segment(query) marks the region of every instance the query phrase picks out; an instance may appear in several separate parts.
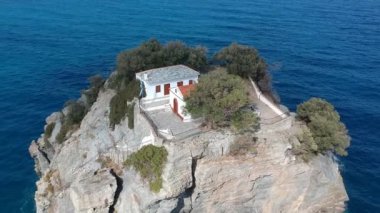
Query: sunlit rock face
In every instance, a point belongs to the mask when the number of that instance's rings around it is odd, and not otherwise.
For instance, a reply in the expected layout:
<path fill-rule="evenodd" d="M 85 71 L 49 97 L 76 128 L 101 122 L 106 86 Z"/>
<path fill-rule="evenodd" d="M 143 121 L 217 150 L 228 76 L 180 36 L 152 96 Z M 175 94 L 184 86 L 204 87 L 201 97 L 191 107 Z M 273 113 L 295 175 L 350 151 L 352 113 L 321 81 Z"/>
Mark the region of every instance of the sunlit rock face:
<path fill-rule="evenodd" d="M 240 212 L 343 212 L 345 203 L 348 199 L 337 164 L 330 156 L 318 156 L 308 163 L 303 163 L 288 151 L 297 140 L 295 136 L 300 130 L 300 126 L 289 116 L 290 127 L 276 126 L 268 126 L 257 134 L 256 153 L 242 156 L 229 156 L 229 148 L 237 136 L 227 130 L 206 132 L 178 141 L 168 141 L 161 143 L 168 151 L 168 157 L 162 177 L 164 187 L 157 193 L 150 192 L 148 183 L 134 171 L 123 166 L 123 162 L 133 152 L 138 150 L 144 138 L 152 136 L 152 127 L 140 113 L 136 105 L 135 112 L 135 126 L 133 130 L 128 128 L 128 120 L 124 120 L 112 130 L 109 126 L 109 102 L 115 93 L 111 90 L 105 90 L 100 93 L 96 102 L 83 120 L 80 126 L 67 140 L 60 144 L 54 140 L 61 126 L 61 113 L 54 113 L 47 119 L 47 123 L 56 122 L 51 138 L 42 137 L 31 145 L 30 152 L 36 162 L 35 167 L 41 178 L 37 183 L 37 190 L 35 196 L 37 212 Z"/>

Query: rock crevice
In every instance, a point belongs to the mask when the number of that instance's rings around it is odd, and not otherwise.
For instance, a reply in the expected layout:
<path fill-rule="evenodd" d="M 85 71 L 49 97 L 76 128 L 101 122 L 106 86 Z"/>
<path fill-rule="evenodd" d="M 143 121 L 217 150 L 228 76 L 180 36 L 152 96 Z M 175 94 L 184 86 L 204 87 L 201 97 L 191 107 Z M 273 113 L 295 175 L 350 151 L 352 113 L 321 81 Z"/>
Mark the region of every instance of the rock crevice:
<path fill-rule="evenodd" d="M 120 194 L 123 189 L 123 179 L 118 176 L 114 171 L 112 168 L 110 171 L 110 174 L 115 178 L 117 186 L 115 192 L 113 200 L 113 202 L 109 208 L 109 213 L 114 213 L 115 211 L 115 206 L 119 198 Z"/>

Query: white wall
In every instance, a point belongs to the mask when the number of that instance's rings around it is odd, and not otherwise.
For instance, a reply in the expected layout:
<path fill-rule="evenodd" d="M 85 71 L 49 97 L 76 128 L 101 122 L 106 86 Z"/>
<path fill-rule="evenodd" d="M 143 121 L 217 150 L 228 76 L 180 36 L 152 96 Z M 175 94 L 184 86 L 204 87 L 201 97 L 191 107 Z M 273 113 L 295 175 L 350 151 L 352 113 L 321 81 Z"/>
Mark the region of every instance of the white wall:
<path fill-rule="evenodd" d="M 178 88 L 172 88 L 170 91 L 170 105 L 173 110 L 174 106 L 174 99 L 177 99 L 178 107 L 178 113 L 181 117 L 182 116 L 184 122 L 192 121 L 191 120 L 191 115 L 188 113 L 184 113 L 185 111 L 186 102 L 185 102 L 183 97 L 181 93 Z"/>
<path fill-rule="evenodd" d="M 164 93 L 164 85 L 167 83 L 160 84 L 161 88 L 160 92 L 158 93 L 156 93 L 156 86 L 158 85 L 150 85 L 143 81 L 145 85 L 146 95 L 147 96 L 142 99 L 146 100 L 149 100 L 159 98 L 169 97 L 170 91 L 169 94 L 165 96 Z M 192 78 L 183 80 L 183 85 L 188 85 L 190 80 L 193 80 L 193 84 L 197 82 L 197 78 Z M 177 81 L 173 82 L 170 82 L 170 88 L 178 87 L 177 86 Z"/>
<path fill-rule="evenodd" d="M 254 81 L 250 78 L 249 79 L 254 88 L 256 95 L 260 101 L 261 101 L 274 111 L 275 113 L 283 118 L 286 118 L 287 116 L 281 109 L 270 101 L 269 100 L 266 96 L 262 94 L 262 93 L 257 86 Z"/>

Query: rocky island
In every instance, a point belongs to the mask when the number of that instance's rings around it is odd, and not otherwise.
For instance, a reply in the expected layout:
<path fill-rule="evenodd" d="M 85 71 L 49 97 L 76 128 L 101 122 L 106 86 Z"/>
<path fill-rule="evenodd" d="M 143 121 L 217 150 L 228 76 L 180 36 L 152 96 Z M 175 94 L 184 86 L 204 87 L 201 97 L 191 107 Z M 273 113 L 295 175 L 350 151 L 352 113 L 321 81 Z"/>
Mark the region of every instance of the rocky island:
<path fill-rule="evenodd" d="M 348 198 L 334 154 L 345 155 L 350 141 L 346 130 L 333 106 L 322 99 L 314 98 L 300 105 L 294 114 L 279 105 L 275 94 L 271 91 L 270 80 L 265 63 L 255 49 L 235 44 L 225 48 L 215 55 L 216 65 L 211 66 L 208 62 L 204 48 L 187 46 L 179 42 L 172 42 L 162 46 L 157 40 L 149 40 L 137 48 L 123 52 L 118 57 L 117 70 L 105 81 L 98 77 L 91 78 L 91 87 L 84 91 L 79 99 L 66 104 L 62 111 L 51 114 L 46 120 L 45 133 L 30 145 L 29 150 L 35 161 L 35 170 L 40 177 L 35 195 L 37 212 L 343 212 Z"/>

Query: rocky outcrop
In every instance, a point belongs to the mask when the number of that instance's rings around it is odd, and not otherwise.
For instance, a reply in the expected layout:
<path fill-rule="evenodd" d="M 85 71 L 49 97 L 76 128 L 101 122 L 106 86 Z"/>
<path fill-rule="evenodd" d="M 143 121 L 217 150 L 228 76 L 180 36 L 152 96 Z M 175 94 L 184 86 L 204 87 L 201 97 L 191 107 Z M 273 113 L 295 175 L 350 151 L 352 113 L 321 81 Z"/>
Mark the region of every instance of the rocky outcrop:
<path fill-rule="evenodd" d="M 149 191 L 149 185 L 133 170 L 124 168 L 123 163 L 131 153 L 138 150 L 144 138 L 152 135 L 152 129 L 147 120 L 138 113 L 139 109 L 135 107 L 135 129 L 128 129 L 127 118 L 114 128 L 110 130 L 108 117 L 110 100 L 115 93 L 111 90 L 100 91 L 98 99 L 84 118 L 79 128 L 73 132 L 69 138 L 61 144 L 54 140 L 61 127 L 61 112 L 52 114 L 47 120 L 47 124 L 55 122 L 55 126 L 49 138 L 42 136 L 30 145 L 30 152 L 36 162 L 35 167 L 41 178 L 37 183 L 37 190 L 35 196 L 37 212 L 343 212 L 344 202 L 348 199 L 338 167 L 332 156 L 318 156 L 308 163 L 302 162 L 289 152 L 292 143 L 297 140 L 295 136 L 300 130 L 299 125 L 290 117 L 292 125 L 288 129 L 265 126 L 272 131 L 261 131 L 256 134 L 255 153 L 242 156 L 229 156 L 230 146 L 238 137 L 227 130 L 219 131 L 210 131 L 178 141 L 168 141 L 161 143 L 168 150 L 168 158 L 163 174 L 163 187 L 158 194 Z"/>

